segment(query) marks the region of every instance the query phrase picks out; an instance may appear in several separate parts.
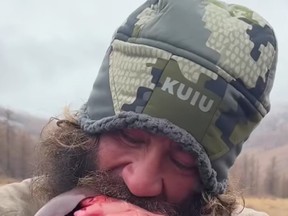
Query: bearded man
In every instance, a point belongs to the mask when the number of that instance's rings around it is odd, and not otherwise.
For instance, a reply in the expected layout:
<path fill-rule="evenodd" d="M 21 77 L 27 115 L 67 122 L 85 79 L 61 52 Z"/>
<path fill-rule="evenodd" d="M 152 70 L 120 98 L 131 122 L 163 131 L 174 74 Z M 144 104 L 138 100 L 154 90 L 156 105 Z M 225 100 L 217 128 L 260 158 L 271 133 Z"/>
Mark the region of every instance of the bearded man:
<path fill-rule="evenodd" d="M 116 32 L 102 64 L 89 99 L 79 112 L 65 115 L 64 119 L 58 119 L 43 131 L 39 154 L 39 166 L 34 178 L 2 187 L 0 191 L 1 196 L 0 213 L 5 216 L 53 216 L 73 215 L 77 216 L 102 215 L 155 215 L 228 215 L 267 215 L 238 205 L 236 194 L 228 180 L 228 171 L 241 151 L 243 144 L 257 125 L 270 109 L 269 94 L 273 84 L 277 58 L 277 49 L 275 35 L 270 25 L 261 17 L 254 12 L 242 6 L 230 5 L 214 0 L 148 0 L 130 15 L 127 20 Z"/>

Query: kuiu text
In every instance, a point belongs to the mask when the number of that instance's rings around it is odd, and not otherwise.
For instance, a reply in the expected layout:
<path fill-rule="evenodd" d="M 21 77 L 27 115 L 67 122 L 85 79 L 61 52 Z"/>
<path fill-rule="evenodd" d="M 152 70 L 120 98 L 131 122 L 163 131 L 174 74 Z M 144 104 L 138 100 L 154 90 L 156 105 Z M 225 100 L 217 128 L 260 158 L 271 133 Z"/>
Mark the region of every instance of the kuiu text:
<path fill-rule="evenodd" d="M 167 77 L 161 89 L 162 90 L 174 96 L 176 95 L 180 100 L 186 101 L 190 100 L 190 106 L 194 106 L 198 105 L 199 109 L 203 112 L 209 112 L 215 100 L 209 99 L 208 103 L 207 101 L 207 96 L 202 94 L 198 91 L 194 91 L 192 87 L 186 87 L 185 84 L 181 83 L 177 80 L 173 80 L 169 77 Z"/>

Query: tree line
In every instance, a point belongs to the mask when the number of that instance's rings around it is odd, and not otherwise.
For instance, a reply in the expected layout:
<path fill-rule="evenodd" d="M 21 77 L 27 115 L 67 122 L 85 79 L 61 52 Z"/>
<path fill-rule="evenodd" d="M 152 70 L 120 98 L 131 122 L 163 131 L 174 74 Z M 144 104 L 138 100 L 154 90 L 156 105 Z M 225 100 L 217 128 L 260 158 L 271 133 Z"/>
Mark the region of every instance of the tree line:
<path fill-rule="evenodd" d="M 245 195 L 256 196 L 270 196 L 284 198 L 288 198 L 288 177 L 286 173 L 279 172 L 278 168 L 279 164 L 275 155 L 269 163 L 268 167 L 264 169 L 264 168 L 260 166 L 260 161 L 253 155 L 244 154 L 244 156 L 237 161 L 230 171 L 230 175 L 236 185 L 240 190 L 244 192 Z"/>
<path fill-rule="evenodd" d="M 1 116 L 0 127 L 0 176 L 4 176 L 11 177 L 17 179 L 22 179 L 30 177 L 32 174 L 32 170 L 36 162 L 35 159 L 35 147 L 38 141 L 38 137 L 35 137 L 35 135 L 31 135 L 25 128 L 26 127 L 16 123 L 12 123 L 11 118 L 10 119 L 12 112 L 9 110 L 5 110 L 4 116 Z"/>

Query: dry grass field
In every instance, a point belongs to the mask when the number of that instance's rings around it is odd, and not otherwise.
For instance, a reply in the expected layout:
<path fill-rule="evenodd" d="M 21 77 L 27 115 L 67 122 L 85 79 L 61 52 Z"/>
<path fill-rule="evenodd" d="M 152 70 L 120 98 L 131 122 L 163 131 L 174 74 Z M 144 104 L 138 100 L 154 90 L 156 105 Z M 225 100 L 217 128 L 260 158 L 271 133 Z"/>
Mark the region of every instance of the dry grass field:
<path fill-rule="evenodd" d="M 8 177 L 0 176 L 0 186 L 6 184 L 11 183 L 17 181 L 15 179 L 9 178 Z"/>
<path fill-rule="evenodd" d="M 288 199 L 267 198 L 266 198 L 245 198 L 246 204 L 246 206 L 257 210 L 266 212 L 270 216 L 288 216 Z"/>

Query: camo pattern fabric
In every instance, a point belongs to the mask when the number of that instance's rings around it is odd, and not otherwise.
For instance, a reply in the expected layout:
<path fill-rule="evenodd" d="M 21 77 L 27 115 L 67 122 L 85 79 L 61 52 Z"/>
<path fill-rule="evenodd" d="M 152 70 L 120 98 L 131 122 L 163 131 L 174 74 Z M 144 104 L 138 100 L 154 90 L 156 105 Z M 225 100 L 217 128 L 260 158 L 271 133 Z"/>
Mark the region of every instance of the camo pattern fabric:
<path fill-rule="evenodd" d="M 171 54 L 160 49 L 155 48 L 142 45 L 128 44 L 121 41 L 115 40 L 112 44 L 113 50 L 110 56 L 110 81 L 111 91 L 114 103 L 114 110 L 116 114 L 120 112 L 123 104 L 130 104 L 135 101 L 137 97 L 136 93 L 139 88 L 143 89 L 143 93 L 142 97 L 144 97 L 148 99 L 151 95 L 152 91 L 155 87 L 155 83 L 153 83 L 152 67 L 147 67 L 147 65 L 156 63 L 157 59 L 163 59 L 168 60 L 171 56 Z M 135 108 L 136 112 L 140 113 L 143 111 L 143 107 L 139 106 Z"/>
<path fill-rule="evenodd" d="M 271 39 L 272 29 L 261 17 L 245 7 L 233 5 L 227 5 L 221 2 L 211 0 L 205 2 L 202 19 L 203 28 L 208 29 L 211 33 L 205 44 L 210 49 L 216 51 L 219 55 L 218 61 L 215 67 L 217 71 L 213 71 L 198 63 L 166 51 L 162 51 L 158 48 L 145 46 L 141 44 L 125 42 L 116 40 L 112 43 L 113 50 L 110 56 L 110 84 L 113 88 L 112 93 L 116 114 L 121 110 L 147 114 L 153 116 L 167 119 L 191 133 L 205 148 L 211 160 L 217 159 L 228 153 L 234 146 L 243 143 L 269 109 L 266 94 L 270 91 L 268 83 L 271 82 L 271 66 L 276 55 L 276 41 Z M 151 5 L 138 14 L 133 31 L 132 37 L 140 37 L 141 29 L 150 24 L 152 20 L 156 18 L 161 2 L 155 5 Z M 256 35 L 263 35 L 260 39 Z"/>
<path fill-rule="evenodd" d="M 277 44 L 273 30 L 266 20 L 256 13 L 247 8 L 237 5 L 231 5 L 215 0 L 148 0 L 131 14 L 126 21 L 116 32 L 114 36 L 106 58 L 105 58 L 89 99 L 87 107 L 89 120 L 81 121 L 82 128 L 89 128 L 89 133 L 97 132 L 95 128 L 101 128 L 119 113 L 128 113 L 144 114 L 153 118 L 164 119 L 191 134 L 204 149 L 209 158 L 206 163 L 212 165 L 214 171 L 207 167 L 207 182 L 215 170 L 217 174 L 217 181 L 224 184 L 228 171 L 241 151 L 242 145 L 248 138 L 250 134 L 270 109 L 269 94 L 273 84 L 277 60 Z M 189 144 L 185 143 L 183 148 L 188 150 Z M 100 123 L 96 122 L 106 118 Z"/>

